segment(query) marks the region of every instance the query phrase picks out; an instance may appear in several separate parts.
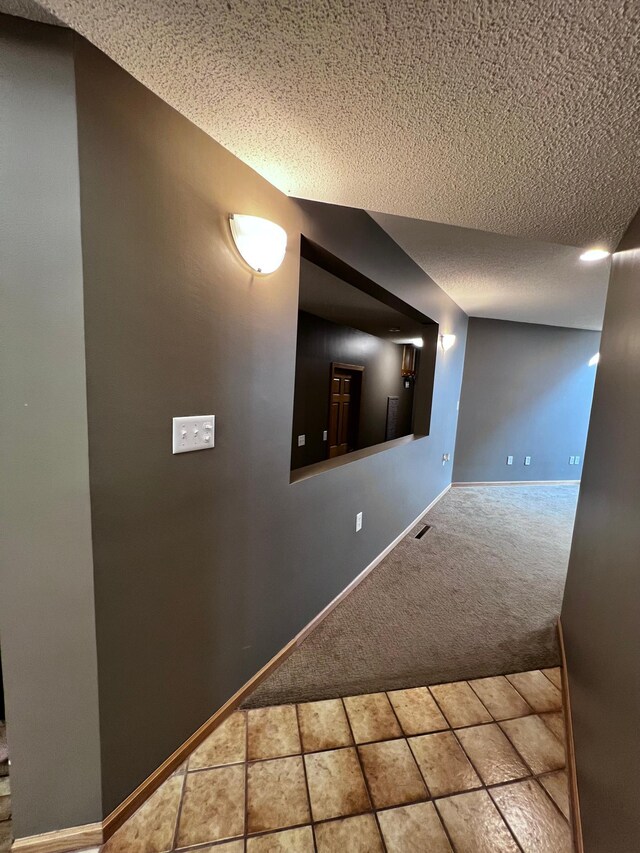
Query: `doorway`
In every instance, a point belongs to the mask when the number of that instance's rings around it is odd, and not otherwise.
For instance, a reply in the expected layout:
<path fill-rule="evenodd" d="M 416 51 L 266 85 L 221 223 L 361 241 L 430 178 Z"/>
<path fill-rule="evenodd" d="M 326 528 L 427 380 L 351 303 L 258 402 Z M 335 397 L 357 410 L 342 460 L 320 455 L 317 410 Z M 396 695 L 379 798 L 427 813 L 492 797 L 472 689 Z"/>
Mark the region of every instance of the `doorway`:
<path fill-rule="evenodd" d="M 346 454 L 356 449 L 359 427 L 361 394 L 364 371 L 364 366 L 332 362 L 331 367 L 328 444 L 328 458 L 332 458 Z"/>

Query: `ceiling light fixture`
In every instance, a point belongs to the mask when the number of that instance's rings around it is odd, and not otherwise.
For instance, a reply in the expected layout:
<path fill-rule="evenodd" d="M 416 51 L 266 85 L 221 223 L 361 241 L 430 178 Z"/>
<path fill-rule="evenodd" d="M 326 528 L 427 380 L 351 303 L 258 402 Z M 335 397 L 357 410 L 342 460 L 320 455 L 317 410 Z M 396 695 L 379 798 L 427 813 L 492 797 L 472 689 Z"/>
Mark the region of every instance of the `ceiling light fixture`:
<path fill-rule="evenodd" d="M 609 256 L 610 252 L 604 249 L 594 248 L 583 252 L 580 256 L 580 261 L 591 262 L 601 260 Z"/>
<path fill-rule="evenodd" d="M 440 334 L 440 342 L 443 352 L 447 351 L 454 345 L 456 338 L 456 334 Z"/>
<path fill-rule="evenodd" d="M 600 353 L 598 352 L 592 356 L 588 363 L 588 366 L 592 367 L 597 365 L 599 363 L 600 357 Z"/>
<path fill-rule="evenodd" d="M 287 241 L 287 235 L 284 229 L 275 223 L 260 217 L 240 214 L 230 214 L 229 219 L 231 232 L 238 252 L 248 265 L 255 271 L 261 274 L 271 274 L 279 268 L 285 256 Z"/>

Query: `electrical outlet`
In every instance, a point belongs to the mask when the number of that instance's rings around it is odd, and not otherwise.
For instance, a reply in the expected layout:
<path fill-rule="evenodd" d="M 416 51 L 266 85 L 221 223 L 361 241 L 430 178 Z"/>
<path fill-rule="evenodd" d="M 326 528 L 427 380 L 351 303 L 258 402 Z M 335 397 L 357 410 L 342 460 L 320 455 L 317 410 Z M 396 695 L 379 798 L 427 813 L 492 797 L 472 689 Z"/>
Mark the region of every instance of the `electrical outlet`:
<path fill-rule="evenodd" d="M 530 456 L 525 456 L 524 461 L 524 465 L 527 466 L 531 465 L 531 461 L 532 457 Z"/>
<path fill-rule="evenodd" d="M 443 466 L 448 462 L 450 461 L 450 454 L 448 453 L 444 453 L 442 457 L 442 462 Z"/>
<path fill-rule="evenodd" d="M 305 446 L 306 437 L 304 434 L 298 436 L 298 447 Z"/>
<path fill-rule="evenodd" d="M 172 450 L 173 454 L 209 449 L 213 448 L 215 444 L 215 415 L 180 417 L 172 419 Z"/>
<path fill-rule="evenodd" d="M 328 432 L 329 431 L 325 430 L 323 432 L 323 441 L 327 441 L 328 437 Z"/>
<path fill-rule="evenodd" d="M 513 455 L 508 455 L 507 458 L 506 464 L 509 465 L 513 465 L 513 461 L 514 459 Z"/>
<path fill-rule="evenodd" d="M 362 512 L 358 512 L 356 516 L 355 527 L 356 532 L 358 532 L 362 529 L 363 523 L 363 514 Z"/>
<path fill-rule="evenodd" d="M 577 464 L 575 462 L 576 457 L 574 456 L 570 456 L 569 459 L 569 465 L 573 465 Z"/>

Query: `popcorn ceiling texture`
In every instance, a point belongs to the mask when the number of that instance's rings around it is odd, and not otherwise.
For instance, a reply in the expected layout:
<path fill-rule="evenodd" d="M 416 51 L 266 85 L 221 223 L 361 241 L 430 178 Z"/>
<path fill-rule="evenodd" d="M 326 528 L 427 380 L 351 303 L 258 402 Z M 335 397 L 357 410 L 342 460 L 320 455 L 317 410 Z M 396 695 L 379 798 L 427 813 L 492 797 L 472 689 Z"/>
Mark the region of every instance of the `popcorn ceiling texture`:
<path fill-rule="evenodd" d="M 288 194 L 501 233 L 578 246 L 602 242 L 612 249 L 636 210 L 640 193 L 640 64 L 639 59 L 640 5 L 629 0 L 429 0 L 316 0 L 223 0 L 43 0 L 42 5 L 99 47 L 134 76 Z"/>
<path fill-rule="evenodd" d="M 390 215 L 370 213 L 380 226 L 410 255 L 465 312 L 471 316 L 597 330 L 601 330 L 610 268 L 610 258 L 590 265 L 579 260 L 582 248 L 525 239 Z"/>

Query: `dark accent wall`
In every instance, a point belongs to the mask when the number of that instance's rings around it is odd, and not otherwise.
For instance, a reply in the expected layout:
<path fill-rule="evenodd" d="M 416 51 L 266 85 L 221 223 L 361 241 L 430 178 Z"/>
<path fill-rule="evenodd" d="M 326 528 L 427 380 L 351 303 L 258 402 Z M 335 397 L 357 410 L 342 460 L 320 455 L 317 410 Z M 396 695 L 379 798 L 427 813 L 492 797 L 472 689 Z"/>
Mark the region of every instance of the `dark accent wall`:
<path fill-rule="evenodd" d="M 77 129 L 68 82 L 63 92 L 40 80 L 39 118 L 22 174 L 11 185 L 11 205 L 26 197 L 13 250 L 22 265 L 42 251 L 29 302 L 14 318 L 16 352 L 30 365 L 43 405 L 20 450 L 24 471 L 12 462 L 10 482 L 27 479 L 10 517 L 19 537 L 30 539 L 38 529 L 32 509 L 45 510 L 54 522 L 37 541 L 51 569 L 31 577 L 30 544 L 17 543 L 12 555 L 12 607 L 2 606 L 2 644 L 9 714 L 22 721 L 20 763 L 30 791 L 21 786 L 14 800 L 21 834 L 94 819 L 101 772 L 103 814 L 108 813 L 380 553 L 450 482 L 451 470 L 441 462 L 443 452 L 453 452 L 467 317 L 364 212 L 289 199 L 83 40 L 65 34 L 64 68 L 75 60 Z M 300 238 L 301 233 L 459 336 L 455 349 L 436 359 L 430 435 L 293 484 L 290 475 Z M 82 411 L 71 406 L 60 434 L 54 414 L 83 387 L 76 179 L 53 160 L 57 126 L 68 136 L 61 150 L 73 160 L 78 140 L 91 508 L 99 696 L 87 670 L 95 658 L 88 550 L 75 576 L 76 548 L 88 546 L 86 477 L 69 473 L 87 457 Z M 280 223 L 289 233 L 288 251 L 282 267 L 270 277 L 255 277 L 235 252 L 227 225 L 230 211 L 260 215 Z M 216 414 L 216 448 L 204 453 L 171 455 L 171 417 L 203 413 Z M 38 51 L 42 76 L 56 76 L 47 33 Z M 27 97 L 13 101 L 12 125 L 31 113 Z M 63 570 L 54 547 L 64 542 L 69 565 Z M 17 295 L 26 280 L 19 269 L 11 286 Z M 20 662 L 35 666 L 36 678 L 25 678 Z M 75 219 L 66 215 L 70 193 L 76 198 Z M 9 76 L 33 72 L 32 58 Z M 41 495 L 29 488 L 33 476 L 46 486 Z M 356 512 L 364 512 L 364 529 L 354 533 Z M 33 638 L 42 636 L 46 644 L 41 661 Z M 82 525 L 73 517 L 76 500 L 85 514 Z M 18 372 L 14 397 L 22 402 L 22 380 Z M 98 712 L 101 756 L 95 753 Z M 56 631 L 68 641 L 55 647 Z M 63 271 L 73 261 L 73 276 Z"/>
<path fill-rule="evenodd" d="M 636 853 L 640 836 L 640 776 L 640 741 L 638 734 L 640 711 L 640 216 L 639 212 L 613 258 L 602 336 L 601 356 L 596 385 L 562 615 L 569 678 L 585 853 Z"/>
<path fill-rule="evenodd" d="M 0 15 L 0 258 L 2 294 L 1 424 L 0 491 L 2 526 L 0 561 L 0 629 L 11 769 L 13 831 L 19 837 L 100 820 L 101 814 L 97 669 L 91 541 L 78 161 L 72 33 Z"/>
<path fill-rule="evenodd" d="M 403 347 L 364 332 L 328 321 L 304 311 L 299 311 L 298 318 L 292 444 L 292 469 L 318 462 L 327 458 L 328 441 L 323 440 L 323 431 L 329 428 L 328 420 L 331 362 L 340 362 L 364 366 L 360 404 L 360 414 L 357 449 L 369 447 L 386 441 L 387 396 L 399 396 L 396 438 L 412 433 L 413 384 L 406 390 L 401 373 Z M 305 433 L 305 445 L 298 447 L 297 436 Z"/>
<path fill-rule="evenodd" d="M 581 476 L 596 368 L 587 363 L 599 350 L 600 332 L 487 319 L 471 318 L 469 324 L 454 466 L 454 482 L 541 480 L 576 480 Z M 569 457 L 580 456 L 580 465 L 569 465 Z M 531 465 L 524 466 L 524 456 L 532 456 Z M 513 465 L 506 465 L 508 455 L 514 456 Z"/>

